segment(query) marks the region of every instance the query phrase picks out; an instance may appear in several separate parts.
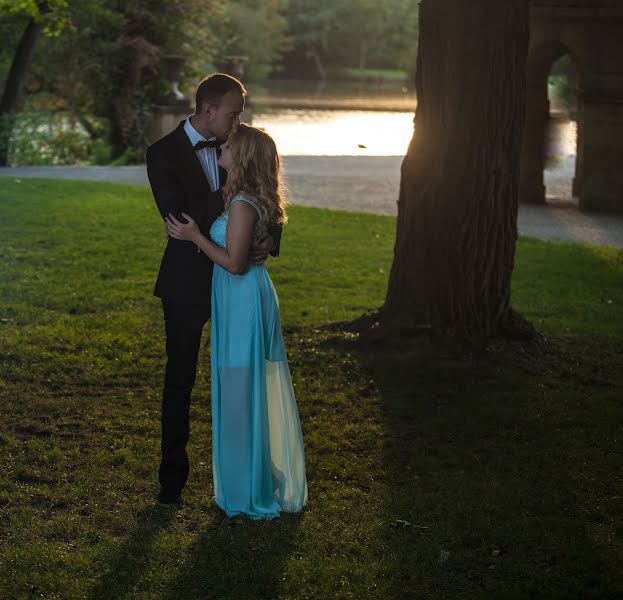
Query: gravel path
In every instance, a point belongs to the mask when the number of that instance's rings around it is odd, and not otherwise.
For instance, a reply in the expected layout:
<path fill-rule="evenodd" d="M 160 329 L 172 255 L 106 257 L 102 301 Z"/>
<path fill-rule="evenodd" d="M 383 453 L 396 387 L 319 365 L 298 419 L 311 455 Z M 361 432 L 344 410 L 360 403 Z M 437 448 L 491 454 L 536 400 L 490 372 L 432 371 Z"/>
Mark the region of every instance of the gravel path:
<path fill-rule="evenodd" d="M 286 179 L 294 204 L 390 215 L 395 215 L 402 157 L 362 157 L 284 156 L 283 160 Z M 565 240 L 623 248 L 623 215 L 581 213 L 571 198 L 570 183 L 573 171 L 574 157 L 569 157 L 554 169 L 545 172 L 549 198 L 546 206 L 521 205 L 518 222 L 520 233 L 548 240 Z M 30 167 L 0 168 L 0 176 L 19 178 L 35 177 L 118 182 L 148 185 L 145 167 L 107 167 L 55 166 L 51 167 Z"/>

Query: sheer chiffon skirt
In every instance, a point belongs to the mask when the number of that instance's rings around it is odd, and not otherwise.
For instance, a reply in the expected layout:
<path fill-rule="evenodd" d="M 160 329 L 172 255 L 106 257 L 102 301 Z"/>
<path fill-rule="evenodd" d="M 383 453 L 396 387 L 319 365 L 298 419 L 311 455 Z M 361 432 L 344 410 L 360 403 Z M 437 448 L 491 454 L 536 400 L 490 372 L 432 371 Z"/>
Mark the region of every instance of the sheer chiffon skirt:
<path fill-rule="evenodd" d="M 212 391 L 212 454 L 215 502 L 230 516 L 242 514 L 255 519 L 273 519 L 282 511 L 299 512 L 307 502 L 307 488 L 302 431 L 283 341 L 277 297 L 272 282 L 263 266 L 252 266 L 243 276 L 235 276 L 215 265 L 212 292 L 211 351 Z"/>

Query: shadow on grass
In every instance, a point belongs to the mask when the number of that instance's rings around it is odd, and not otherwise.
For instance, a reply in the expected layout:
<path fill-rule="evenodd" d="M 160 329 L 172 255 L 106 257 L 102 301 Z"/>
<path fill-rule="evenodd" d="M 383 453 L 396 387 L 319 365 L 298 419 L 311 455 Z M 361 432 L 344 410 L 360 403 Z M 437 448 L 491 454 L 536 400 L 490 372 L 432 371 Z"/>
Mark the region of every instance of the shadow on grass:
<path fill-rule="evenodd" d="M 242 518 L 229 519 L 214 505 L 202 516 L 205 522 L 199 529 L 190 545 L 185 545 L 183 540 L 188 534 L 188 528 L 176 528 L 175 521 L 194 518 L 193 514 L 176 509 L 154 506 L 138 511 L 136 528 L 122 545 L 113 551 L 113 556 L 88 596 L 92 600 L 134 597 L 141 589 L 162 590 L 158 597 L 184 600 L 209 599 L 261 599 L 277 597 L 282 580 L 283 562 L 289 555 L 302 515 L 282 514 L 281 518 L 270 521 L 253 521 Z"/>
<path fill-rule="evenodd" d="M 623 410 L 618 399 L 623 385 L 617 371 L 621 353 L 612 347 L 607 356 L 592 355 L 571 340 L 550 344 L 543 357 L 515 361 L 505 357 L 484 358 L 467 362 L 410 364 L 359 353 L 338 328 L 332 326 L 334 337 L 325 341 L 327 348 L 353 351 L 374 382 L 383 414 L 382 464 L 385 470 L 382 541 L 387 548 L 385 570 L 389 573 L 388 598 L 528 598 L 541 597 L 623 598 L 623 551 L 621 454 L 617 441 Z"/>
<path fill-rule="evenodd" d="M 394 567 L 401 576 L 394 578 L 393 597 L 530 597 L 614 598 L 623 592 L 619 568 L 621 559 L 607 541 L 622 503 L 607 500 L 616 495 L 610 485 L 616 468 L 609 451 L 616 452 L 613 426 L 604 415 L 612 414 L 614 396 L 597 389 L 579 388 L 572 382 L 481 363 L 447 366 L 402 366 L 389 362 L 377 362 L 374 371 L 384 407 L 385 431 L 384 459 L 390 482 L 386 503 L 387 514 L 407 522 L 389 534 L 387 542 L 399 550 Z"/>
<path fill-rule="evenodd" d="M 207 599 L 238 600 L 242 598 L 246 600 L 277 598 L 283 580 L 284 562 L 290 555 L 303 514 L 291 515 L 283 512 L 281 518 L 270 521 L 252 521 L 240 517 L 230 519 L 219 513 L 212 527 L 202 532 L 188 552 L 188 557 L 178 575 L 169 585 L 164 598 L 186 600 Z"/>
<path fill-rule="evenodd" d="M 116 597 L 121 598 L 133 591 L 136 584 L 140 581 L 149 565 L 149 560 L 156 539 L 172 522 L 176 514 L 175 510 L 156 506 L 150 506 L 140 510 L 137 515 L 137 526 L 127 539 L 114 553 L 105 571 L 96 582 L 89 596 L 93 600 L 109 600 L 113 589 Z"/>

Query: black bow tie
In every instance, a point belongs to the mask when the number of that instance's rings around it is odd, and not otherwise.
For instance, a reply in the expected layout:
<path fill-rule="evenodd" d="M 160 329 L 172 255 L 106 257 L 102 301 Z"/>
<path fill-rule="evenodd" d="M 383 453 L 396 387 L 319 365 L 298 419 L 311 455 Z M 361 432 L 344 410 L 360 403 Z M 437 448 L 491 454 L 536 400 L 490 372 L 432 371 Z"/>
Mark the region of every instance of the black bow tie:
<path fill-rule="evenodd" d="M 212 140 L 208 141 L 202 140 L 196 143 L 193 147 L 194 151 L 198 151 L 204 148 L 218 148 L 221 144 L 222 143 L 217 140 Z"/>

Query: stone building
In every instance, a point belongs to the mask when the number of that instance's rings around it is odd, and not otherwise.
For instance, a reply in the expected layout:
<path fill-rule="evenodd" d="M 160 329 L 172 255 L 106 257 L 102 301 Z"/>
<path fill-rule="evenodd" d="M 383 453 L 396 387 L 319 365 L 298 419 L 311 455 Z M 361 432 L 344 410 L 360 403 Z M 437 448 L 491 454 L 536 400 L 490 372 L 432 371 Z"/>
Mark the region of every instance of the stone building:
<path fill-rule="evenodd" d="M 545 189 L 543 179 L 546 127 L 549 111 L 547 88 L 548 77 L 553 63 L 566 54 L 570 54 L 577 69 L 578 81 L 578 107 L 577 118 L 578 132 L 576 169 L 573 184 L 573 195 L 578 198 L 580 209 L 586 211 L 623 211 L 623 0 L 530 0 L 531 22 L 527 75 L 528 93 L 521 168 L 521 201 L 528 203 L 545 203 Z"/>

